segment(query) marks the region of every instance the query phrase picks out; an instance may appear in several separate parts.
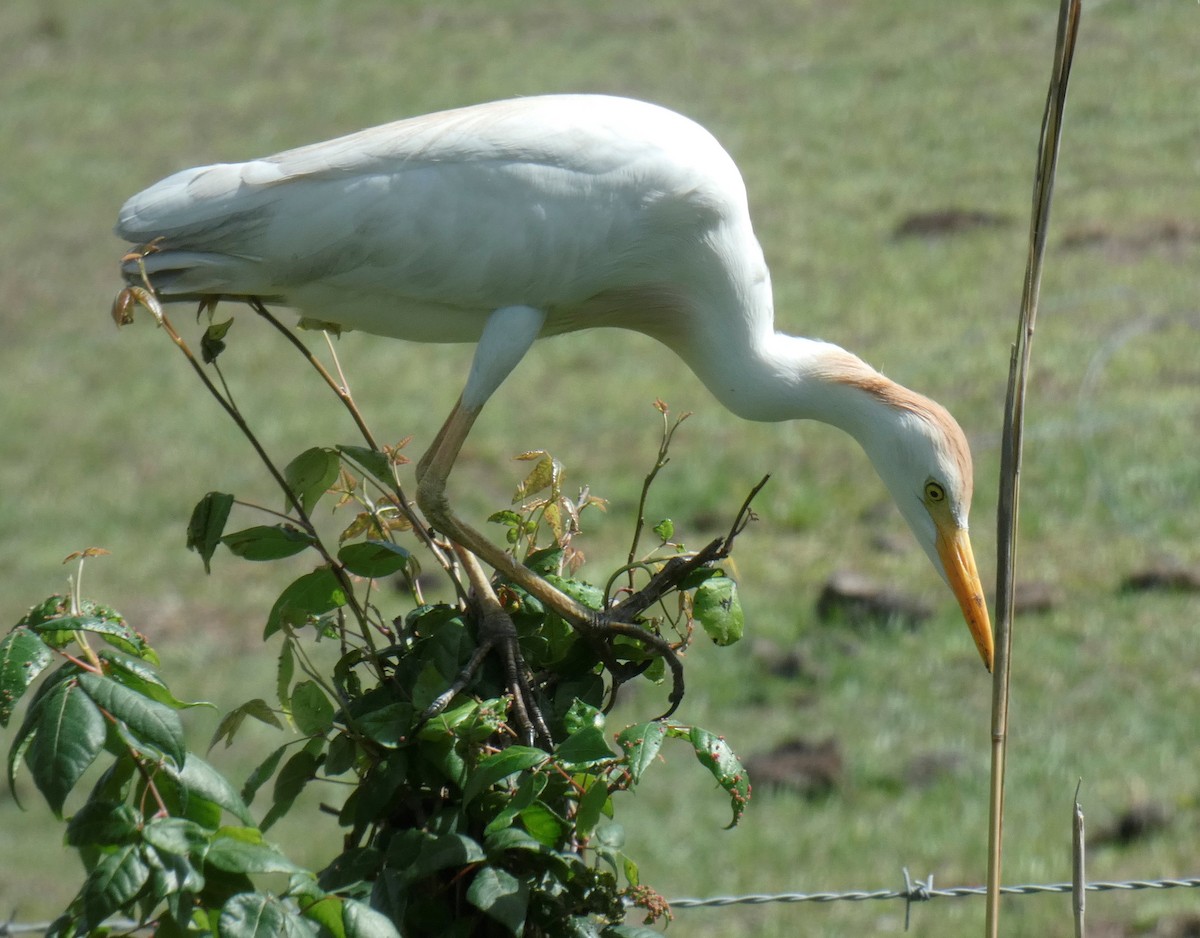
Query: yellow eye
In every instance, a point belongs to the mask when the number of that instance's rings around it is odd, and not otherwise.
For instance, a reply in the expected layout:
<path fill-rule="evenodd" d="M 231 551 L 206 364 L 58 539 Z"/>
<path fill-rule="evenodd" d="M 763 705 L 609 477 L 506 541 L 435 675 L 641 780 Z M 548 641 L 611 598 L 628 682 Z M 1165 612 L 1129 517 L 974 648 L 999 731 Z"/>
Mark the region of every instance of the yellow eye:
<path fill-rule="evenodd" d="M 945 498 L 945 493 L 944 489 L 939 483 L 932 481 L 928 481 L 925 485 L 924 494 L 928 503 L 941 503 Z"/>

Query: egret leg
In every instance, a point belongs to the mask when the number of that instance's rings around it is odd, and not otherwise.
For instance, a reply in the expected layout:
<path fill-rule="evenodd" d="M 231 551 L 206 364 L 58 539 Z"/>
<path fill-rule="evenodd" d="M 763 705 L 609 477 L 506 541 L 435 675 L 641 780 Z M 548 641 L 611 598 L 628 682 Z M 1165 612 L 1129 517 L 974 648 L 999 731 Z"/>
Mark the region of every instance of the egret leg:
<path fill-rule="evenodd" d="M 487 399 L 507 376 L 537 336 L 545 315 L 528 307 L 509 307 L 494 311 L 484 329 L 465 390 L 417 466 L 417 504 L 432 526 L 459 547 L 464 548 L 560 615 L 585 636 L 602 640 L 616 634 L 636 638 L 663 656 L 672 670 L 673 682 L 668 713 L 673 712 L 683 695 L 682 665 L 667 641 L 631 623 L 613 622 L 560 591 L 455 515 L 446 496 L 446 482 L 465 440 Z M 524 673 L 514 641 L 508 645 Z M 504 614 L 498 603 L 492 613 Z"/>

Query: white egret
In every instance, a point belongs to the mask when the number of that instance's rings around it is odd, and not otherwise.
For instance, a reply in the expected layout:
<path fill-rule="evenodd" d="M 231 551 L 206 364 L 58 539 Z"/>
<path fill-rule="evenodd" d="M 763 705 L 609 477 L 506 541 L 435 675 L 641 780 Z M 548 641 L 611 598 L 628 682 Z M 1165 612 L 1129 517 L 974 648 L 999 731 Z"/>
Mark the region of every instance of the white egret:
<path fill-rule="evenodd" d="M 533 575 L 449 511 L 445 481 L 479 411 L 537 338 L 604 325 L 646 333 L 676 352 L 728 409 L 757 422 L 814 418 L 848 431 L 866 452 L 922 547 L 955 595 L 984 663 L 991 668 L 993 649 L 990 623 L 967 531 L 973 469 L 965 435 L 944 407 L 886 378 L 837 345 L 775 332 L 770 276 L 751 224 L 743 180 L 733 160 L 707 130 L 685 117 L 649 103 L 604 96 L 556 95 L 501 101 L 407 119 L 261 159 L 184 169 L 129 199 L 120 212 L 116 233 L 131 242 L 154 246 L 141 260 L 160 299 L 228 297 L 283 304 L 310 318 L 380 335 L 422 342 L 474 342 L 478 345 L 461 397 L 418 467 L 418 502 L 435 528 L 578 621 L 592 615 Z M 140 275 L 137 261 L 126 260 L 124 272 L 133 281 Z"/>

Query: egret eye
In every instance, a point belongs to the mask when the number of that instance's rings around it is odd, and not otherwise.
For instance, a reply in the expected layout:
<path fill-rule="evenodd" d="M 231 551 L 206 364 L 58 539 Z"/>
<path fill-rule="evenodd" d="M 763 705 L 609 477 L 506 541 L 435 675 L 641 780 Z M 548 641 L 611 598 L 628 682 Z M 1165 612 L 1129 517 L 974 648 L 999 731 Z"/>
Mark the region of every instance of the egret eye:
<path fill-rule="evenodd" d="M 945 493 L 944 489 L 939 483 L 932 481 L 928 481 L 925 485 L 924 491 L 926 500 L 931 503 L 941 503 L 945 498 Z"/>

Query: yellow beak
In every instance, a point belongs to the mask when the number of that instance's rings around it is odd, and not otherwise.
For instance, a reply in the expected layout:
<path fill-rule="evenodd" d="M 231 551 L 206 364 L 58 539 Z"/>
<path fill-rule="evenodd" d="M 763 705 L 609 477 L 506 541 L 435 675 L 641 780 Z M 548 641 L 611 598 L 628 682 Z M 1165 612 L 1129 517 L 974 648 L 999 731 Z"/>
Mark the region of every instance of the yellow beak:
<path fill-rule="evenodd" d="M 949 584 L 959 603 L 968 627 L 988 671 L 992 671 L 994 650 L 993 636 L 988 611 L 967 530 L 947 519 L 945 523 L 937 523 L 936 548 L 940 558 Z"/>

